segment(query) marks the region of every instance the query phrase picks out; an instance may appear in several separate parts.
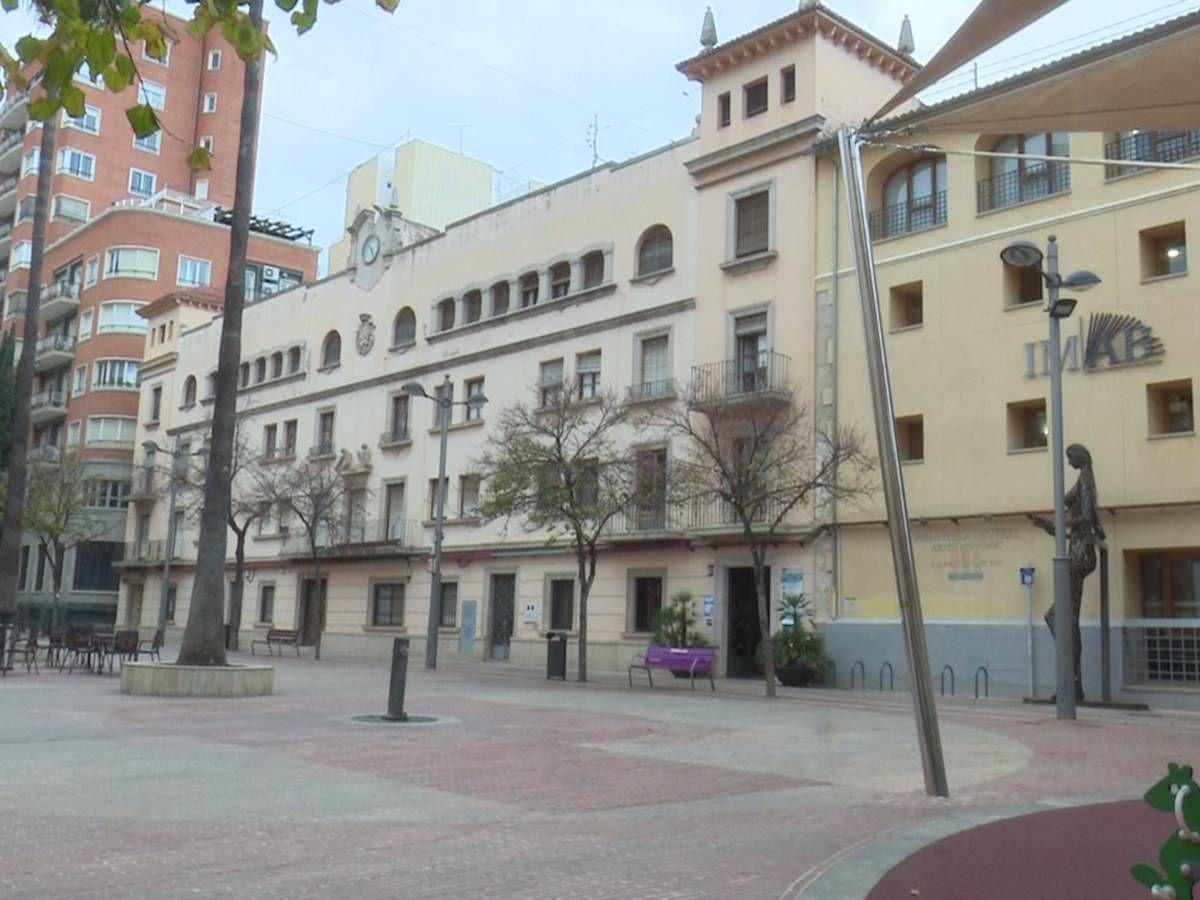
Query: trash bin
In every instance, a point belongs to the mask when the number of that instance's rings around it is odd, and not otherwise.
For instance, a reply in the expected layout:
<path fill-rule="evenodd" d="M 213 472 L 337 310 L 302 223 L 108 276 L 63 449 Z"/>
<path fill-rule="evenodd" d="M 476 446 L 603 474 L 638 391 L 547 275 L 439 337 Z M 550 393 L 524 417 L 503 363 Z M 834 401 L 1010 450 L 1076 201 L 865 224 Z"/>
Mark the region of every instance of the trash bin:
<path fill-rule="evenodd" d="M 567 634 L 562 632 L 550 632 L 547 636 L 547 680 L 556 678 L 565 681 L 566 677 L 567 657 Z"/>

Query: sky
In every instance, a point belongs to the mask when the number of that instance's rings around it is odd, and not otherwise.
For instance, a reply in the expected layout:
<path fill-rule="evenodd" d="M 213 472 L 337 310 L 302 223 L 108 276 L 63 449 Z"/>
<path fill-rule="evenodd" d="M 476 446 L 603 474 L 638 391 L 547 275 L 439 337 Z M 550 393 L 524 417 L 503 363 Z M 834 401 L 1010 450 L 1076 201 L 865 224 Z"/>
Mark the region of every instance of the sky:
<path fill-rule="evenodd" d="M 506 194 L 533 180 L 552 182 L 588 168 L 594 159 L 621 160 L 688 135 L 700 106 L 700 89 L 675 70 L 676 63 L 697 53 L 706 0 L 406 0 L 390 15 L 375 8 L 371 0 L 349 0 L 321 7 L 316 28 L 299 37 L 269 0 L 267 14 L 279 56 L 267 65 L 255 202 L 256 212 L 315 229 L 314 243 L 328 246 L 342 236 L 346 174 L 357 164 L 413 136 L 486 160 L 499 171 L 498 190 Z M 1060 8 L 979 59 L 979 82 L 984 83 L 1200 7 L 1200 0 L 1071 0 Z M 976 0 L 831 0 L 826 5 L 891 44 L 897 40 L 904 14 L 911 16 L 919 61 L 928 59 L 974 8 Z M 796 0 L 720 0 L 712 4 L 720 41 L 728 40 L 796 10 Z M 20 10 L 0 20 L 0 39 L 7 48 L 31 26 Z M 952 75 L 923 99 L 937 99 L 973 86 L 975 73 L 969 70 Z M 171 3 L 168 8 L 188 16 L 188 6 Z M 594 151 L 589 138 L 595 122 L 597 139 Z"/>

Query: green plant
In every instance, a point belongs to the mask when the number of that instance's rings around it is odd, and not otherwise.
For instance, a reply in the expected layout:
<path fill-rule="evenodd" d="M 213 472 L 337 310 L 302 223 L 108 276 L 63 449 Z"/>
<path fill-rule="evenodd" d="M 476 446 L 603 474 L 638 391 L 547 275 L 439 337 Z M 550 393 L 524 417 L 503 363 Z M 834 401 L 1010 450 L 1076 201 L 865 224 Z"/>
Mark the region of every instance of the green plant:
<path fill-rule="evenodd" d="M 791 632 L 802 630 L 804 625 L 811 625 L 813 621 L 813 616 L 809 599 L 803 594 L 784 594 L 777 609 L 780 620 L 784 622 L 784 632 Z"/>
<path fill-rule="evenodd" d="M 691 592 L 681 591 L 673 595 L 667 603 L 658 610 L 653 619 L 653 642 L 657 645 L 675 647 L 706 646 L 707 642 L 695 631 L 698 620 L 693 609 L 694 598 Z"/>
<path fill-rule="evenodd" d="M 827 660 L 824 650 L 824 636 L 817 632 L 800 628 L 795 630 L 776 633 L 772 642 L 776 668 L 789 668 L 803 666 L 823 673 Z M 763 646 L 761 643 L 756 650 L 756 660 L 760 666 L 765 662 Z"/>

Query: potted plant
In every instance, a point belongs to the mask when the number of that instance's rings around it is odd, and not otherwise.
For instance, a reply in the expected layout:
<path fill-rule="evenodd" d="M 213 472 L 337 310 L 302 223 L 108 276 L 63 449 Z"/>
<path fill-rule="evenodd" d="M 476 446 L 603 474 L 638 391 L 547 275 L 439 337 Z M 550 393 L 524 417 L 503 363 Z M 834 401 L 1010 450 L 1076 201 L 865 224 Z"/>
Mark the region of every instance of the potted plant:
<path fill-rule="evenodd" d="M 809 601 L 804 594 L 784 594 L 778 609 L 782 630 L 773 637 L 776 676 L 783 685 L 791 687 L 804 687 L 821 681 L 827 664 L 823 636 L 812 628 L 812 615 Z M 761 643 L 756 651 L 756 659 L 761 667 L 763 663 L 763 648 Z"/>
<path fill-rule="evenodd" d="M 653 621 L 653 644 L 666 647 L 705 647 L 709 644 L 696 630 L 698 619 L 693 608 L 694 595 L 688 591 L 680 591 L 671 596 L 667 604 L 663 605 L 655 615 Z M 672 670 L 672 674 L 678 678 L 688 678 L 691 674 L 686 670 Z"/>

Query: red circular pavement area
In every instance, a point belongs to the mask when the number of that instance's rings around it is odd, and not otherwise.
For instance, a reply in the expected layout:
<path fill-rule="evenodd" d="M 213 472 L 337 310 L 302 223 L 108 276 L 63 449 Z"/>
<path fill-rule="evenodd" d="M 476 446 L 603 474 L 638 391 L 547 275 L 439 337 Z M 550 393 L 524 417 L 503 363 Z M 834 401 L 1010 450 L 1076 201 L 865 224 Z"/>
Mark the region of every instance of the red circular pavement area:
<path fill-rule="evenodd" d="M 1174 829 L 1172 816 L 1153 809 L 1141 799 L 1053 810 L 997 821 L 960 832 L 924 847 L 891 869 L 867 895 L 867 900 L 1037 900 L 1041 898 L 1086 898 L 1090 900 L 1123 900 L 1149 897 L 1149 892 L 1130 877 L 1131 866 L 1142 862 L 1158 868 L 1158 851 Z"/>

